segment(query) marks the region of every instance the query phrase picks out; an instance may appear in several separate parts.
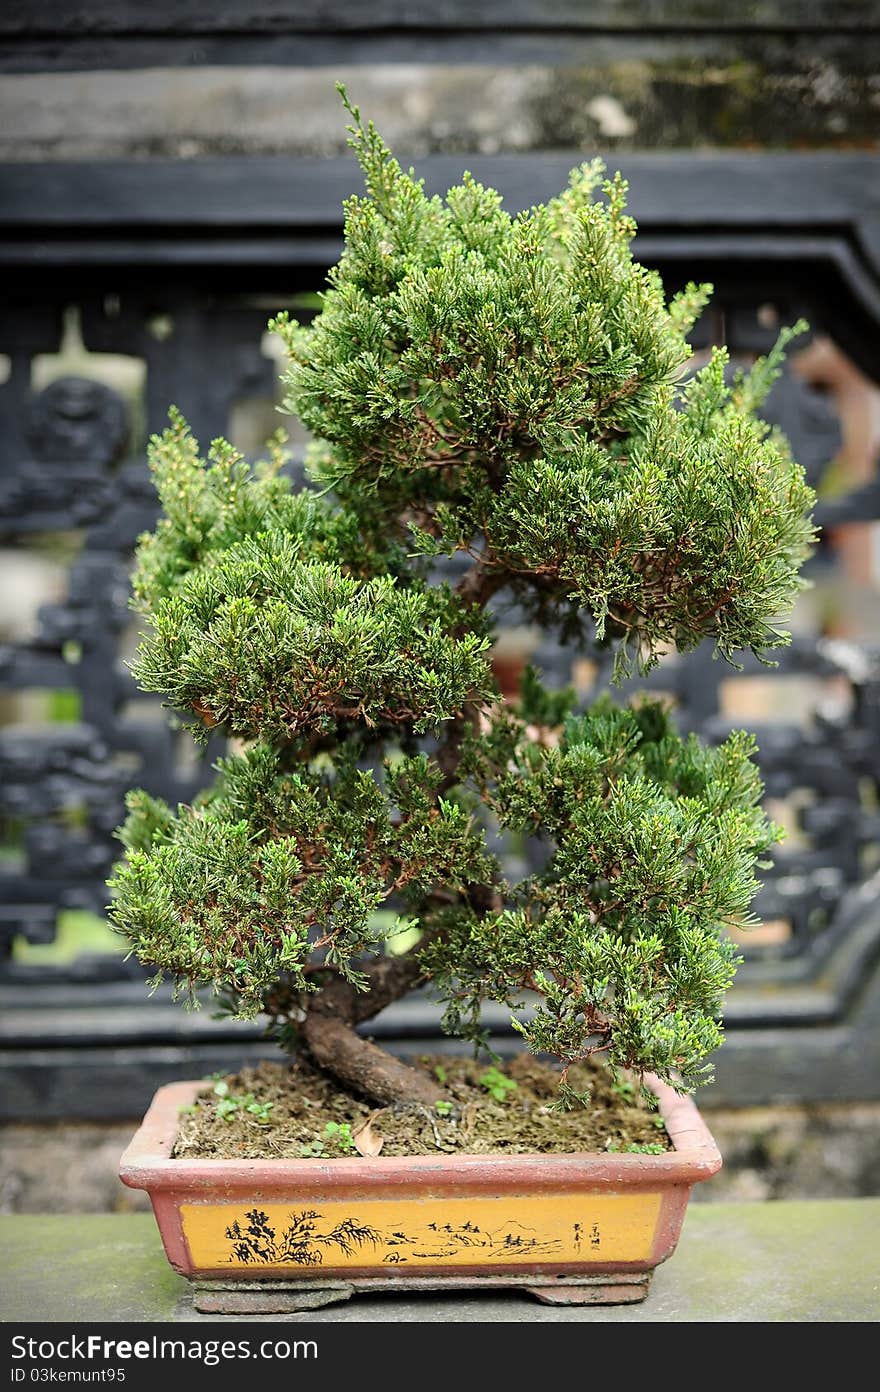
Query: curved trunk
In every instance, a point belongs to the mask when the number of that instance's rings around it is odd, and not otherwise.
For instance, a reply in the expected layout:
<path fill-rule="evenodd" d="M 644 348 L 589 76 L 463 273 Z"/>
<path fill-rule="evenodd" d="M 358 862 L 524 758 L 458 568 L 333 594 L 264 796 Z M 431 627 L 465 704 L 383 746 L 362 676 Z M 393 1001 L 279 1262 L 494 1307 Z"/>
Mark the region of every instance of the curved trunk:
<path fill-rule="evenodd" d="M 383 1106 L 418 1105 L 432 1108 L 444 1096 L 441 1087 L 430 1075 L 407 1065 L 374 1044 L 358 1035 L 352 1024 L 320 1011 L 310 1011 L 302 1027 L 302 1037 L 314 1061 L 348 1087 Z"/>
<path fill-rule="evenodd" d="M 355 1025 L 374 1016 L 393 1001 L 407 994 L 423 977 L 415 953 L 399 958 L 382 958 L 366 967 L 371 989 L 364 993 L 358 992 L 338 974 L 306 1000 L 306 1016 L 300 1028 L 300 1037 L 315 1063 L 349 1088 L 384 1106 L 420 1105 L 432 1108 L 444 1095 L 439 1083 L 430 1075 L 404 1063 L 357 1033 Z"/>
<path fill-rule="evenodd" d="M 317 970 L 329 977 L 317 991 L 297 1000 L 306 1015 L 298 1029 L 299 1038 L 317 1065 L 345 1086 L 384 1106 L 418 1105 L 431 1108 L 446 1095 L 434 1077 L 404 1063 L 357 1033 L 356 1025 L 374 1017 L 389 1004 L 405 996 L 426 979 L 419 955 L 434 930 L 429 930 L 416 947 L 399 957 L 378 957 L 361 968 L 369 983 L 367 991 L 358 991 L 336 971 L 322 967 Z M 499 912 L 504 902 L 497 887 L 474 885 L 468 889 L 468 899 L 479 912 Z M 267 1003 L 267 1014 L 284 1014 L 293 1001 L 282 993 L 274 1005 Z"/>

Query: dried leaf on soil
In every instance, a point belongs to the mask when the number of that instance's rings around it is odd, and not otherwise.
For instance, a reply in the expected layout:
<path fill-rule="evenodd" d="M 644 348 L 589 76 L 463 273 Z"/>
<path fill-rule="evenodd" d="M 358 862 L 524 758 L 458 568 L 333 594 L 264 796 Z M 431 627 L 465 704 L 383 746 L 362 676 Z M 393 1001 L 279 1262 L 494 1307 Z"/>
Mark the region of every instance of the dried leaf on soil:
<path fill-rule="evenodd" d="M 364 1157 L 375 1157 L 380 1153 L 384 1144 L 384 1138 L 375 1131 L 372 1126 L 373 1117 L 369 1116 L 361 1126 L 352 1132 L 352 1139 L 359 1154 Z"/>

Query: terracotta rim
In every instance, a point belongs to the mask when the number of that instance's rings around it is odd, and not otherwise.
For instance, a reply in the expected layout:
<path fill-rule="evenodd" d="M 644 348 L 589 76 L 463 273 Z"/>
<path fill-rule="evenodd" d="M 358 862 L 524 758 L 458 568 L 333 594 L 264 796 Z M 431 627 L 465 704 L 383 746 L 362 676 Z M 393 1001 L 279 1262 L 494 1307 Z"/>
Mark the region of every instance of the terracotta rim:
<path fill-rule="evenodd" d="M 533 1153 L 513 1156 L 475 1155 L 316 1159 L 171 1159 L 181 1107 L 191 1104 L 206 1087 L 205 1080 L 179 1082 L 161 1087 L 120 1162 L 119 1177 L 131 1188 L 205 1195 L 207 1187 L 231 1191 L 245 1191 L 264 1186 L 272 1188 L 295 1177 L 302 1190 L 352 1189 L 362 1185 L 392 1190 L 407 1181 L 463 1184 L 472 1191 L 525 1182 L 533 1192 L 542 1188 L 623 1184 L 630 1188 L 661 1184 L 690 1184 L 708 1179 L 721 1168 L 722 1158 L 708 1128 L 690 1097 L 682 1097 L 651 1074 L 644 1079 L 658 1099 L 660 1113 L 675 1149 L 662 1155 L 586 1152 L 567 1154 Z"/>

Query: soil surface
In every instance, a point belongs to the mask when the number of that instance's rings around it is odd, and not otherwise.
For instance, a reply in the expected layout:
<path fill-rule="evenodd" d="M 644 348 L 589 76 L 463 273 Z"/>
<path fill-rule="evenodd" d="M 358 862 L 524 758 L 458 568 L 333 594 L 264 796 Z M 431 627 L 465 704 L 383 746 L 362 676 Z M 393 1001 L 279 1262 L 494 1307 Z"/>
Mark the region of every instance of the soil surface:
<path fill-rule="evenodd" d="M 503 1154 L 637 1151 L 656 1154 L 672 1148 L 659 1116 L 640 1095 L 637 1085 L 615 1082 L 602 1064 L 578 1065 L 569 1069 L 569 1081 L 577 1091 L 591 1092 L 590 1106 L 556 1111 L 558 1071 L 527 1054 L 496 1068 L 473 1059 L 422 1056 L 409 1061 L 436 1073 L 449 1100 L 436 1111 L 422 1107 L 399 1109 L 371 1107 L 367 1101 L 342 1091 L 336 1082 L 301 1058 L 280 1064 L 266 1063 L 220 1079 L 209 1079 L 195 1107 L 183 1112 L 173 1157 L 269 1158 L 336 1157 L 379 1154 L 391 1157 L 437 1153 Z"/>

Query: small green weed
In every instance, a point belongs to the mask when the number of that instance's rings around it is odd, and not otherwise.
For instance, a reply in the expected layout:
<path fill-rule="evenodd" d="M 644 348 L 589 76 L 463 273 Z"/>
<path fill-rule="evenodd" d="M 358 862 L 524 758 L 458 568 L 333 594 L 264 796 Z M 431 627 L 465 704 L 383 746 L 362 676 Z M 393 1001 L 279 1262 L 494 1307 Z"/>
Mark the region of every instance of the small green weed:
<path fill-rule="evenodd" d="M 659 1143 L 631 1143 L 623 1147 L 618 1140 L 610 1139 L 606 1142 L 605 1150 L 610 1153 L 620 1153 L 618 1152 L 641 1154 L 664 1154 L 667 1147 Z"/>
<path fill-rule="evenodd" d="M 300 1148 L 300 1155 L 305 1158 L 330 1158 L 334 1152 L 345 1155 L 352 1154 L 356 1149 L 350 1123 L 337 1123 L 331 1121 L 326 1124 L 322 1131 L 312 1142 L 304 1143 Z"/>
<path fill-rule="evenodd" d="M 503 1102 L 507 1099 L 508 1093 L 517 1089 L 518 1085 L 515 1080 L 508 1077 L 496 1067 L 492 1066 L 480 1076 L 479 1082 L 490 1094 L 496 1100 Z"/>
<path fill-rule="evenodd" d="M 271 1121 L 270 1114 L 274 1106 L 272 1102 L 258 1102 L 252 1093 L 237 1095 L 230 1092 L 228 1082 L 221 1078 L 214 1083 L 213 1092 L 216 1099 L 215 1106 L 216 1114 L 223 1120 L 228 1122 L 241 1112 L 253 1117 L 260 1125 L 267 1125 Z"/>

